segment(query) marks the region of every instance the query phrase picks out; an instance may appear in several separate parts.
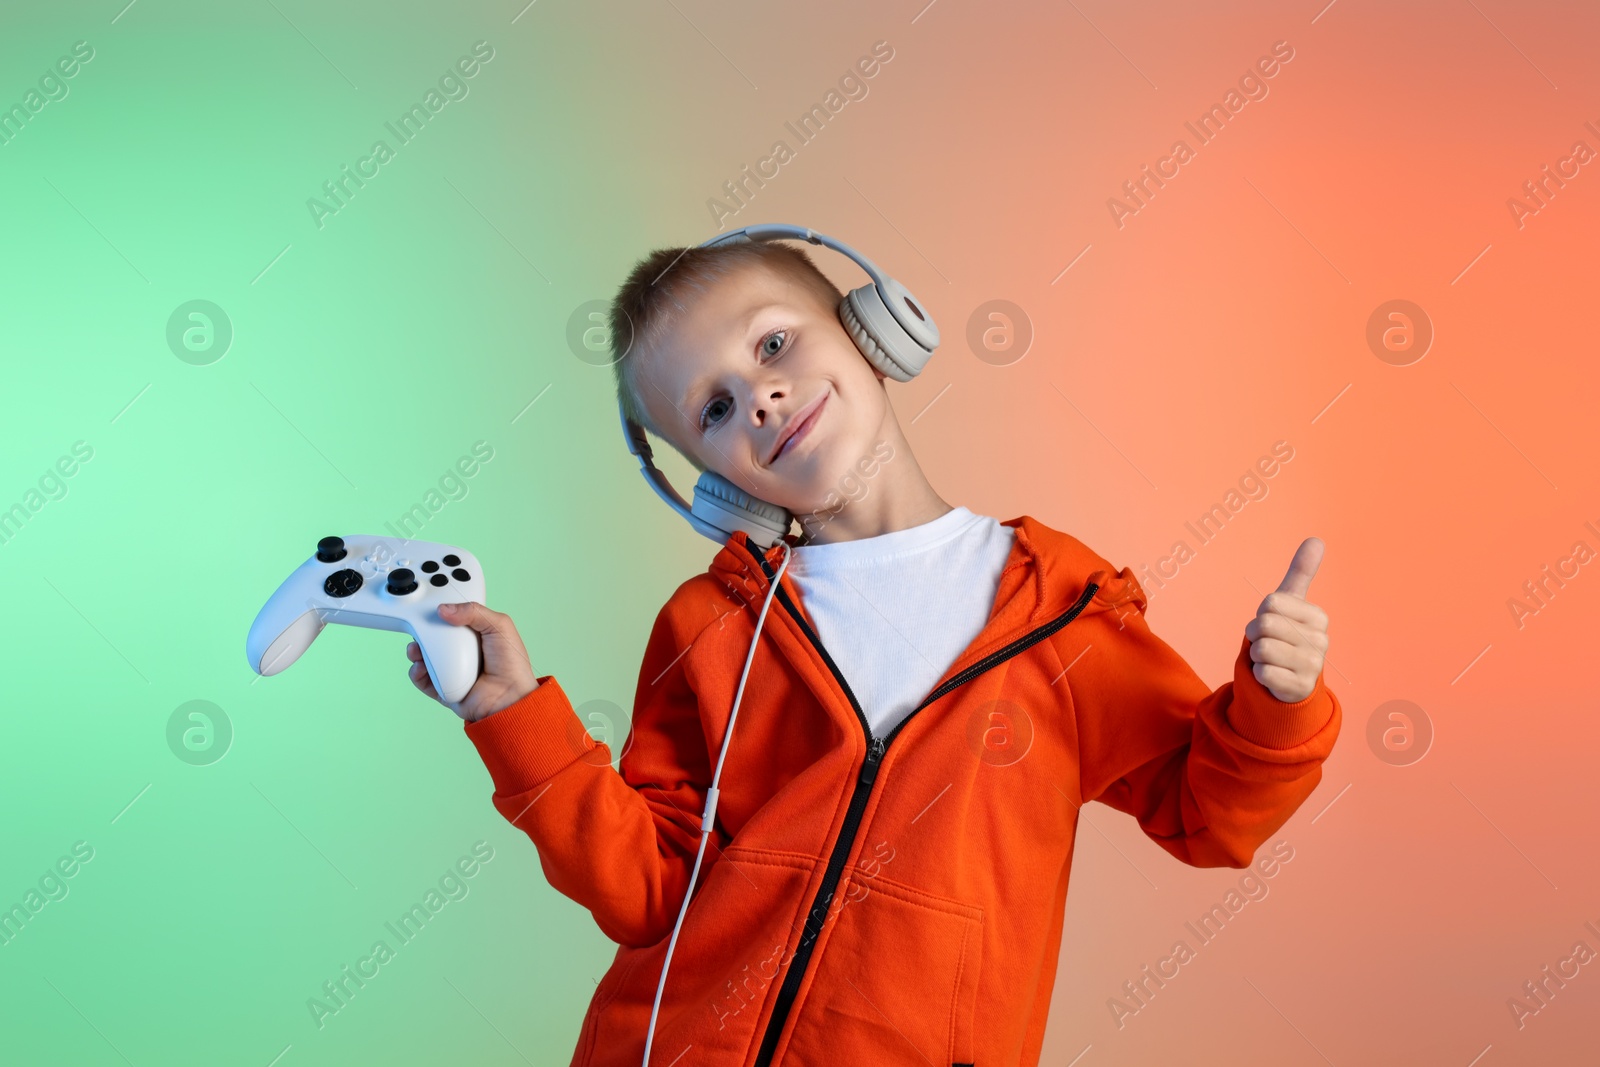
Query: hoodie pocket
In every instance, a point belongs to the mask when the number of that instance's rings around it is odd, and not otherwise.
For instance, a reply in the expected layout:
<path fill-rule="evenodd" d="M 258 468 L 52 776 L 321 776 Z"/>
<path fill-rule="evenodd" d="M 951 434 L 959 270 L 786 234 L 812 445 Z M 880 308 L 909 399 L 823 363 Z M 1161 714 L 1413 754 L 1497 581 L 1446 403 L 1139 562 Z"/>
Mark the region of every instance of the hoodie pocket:
<path fill-rule="evenodd" d="M 975 1011 L 982 956 L 982 909 L 931 894 L 881 876 L 852 878 L 842 889 L 827 921 L 836 924 L 830 937 L 819 949 L 809 990 L 795 1006 L 796 1017 L 786 1053 L 800 1062 L 854 1062 L 929 1063 L 937 1067 L 974 1062 Z"/>
<path fill-rule="evenodd" d="M 651 1051 L 652 1064 L 667 1064 L 687 1048 L 694 1051 L 678 1064 L 738 1062 L 756 1039 L 758 1017 L 787 972 L 785 947 L 799 924 L 817 859 L 809 855 L 730 844 L 702 880 L 685 916 L 667 975 Z M 653 946 L 623 949 L 632 964 L 620 973 L 612 994 L 596 1011 L 588 1059 L 574 1057 L 576 1063 L 598 1067 L 638 1067 L 670 935 Z"/>
<path fill-rule="evenodd" d="M 599 982 L 586 1014 L 580 1033 L 580 1041 L 574 1061 L 585 1065 L 591 1062 L 601 1013 L 615 996 L 620 985 L 625 982 L 629 973 L 638 963 L 639 955 L 638 951 L 619 946 L 613 962 Z"/>

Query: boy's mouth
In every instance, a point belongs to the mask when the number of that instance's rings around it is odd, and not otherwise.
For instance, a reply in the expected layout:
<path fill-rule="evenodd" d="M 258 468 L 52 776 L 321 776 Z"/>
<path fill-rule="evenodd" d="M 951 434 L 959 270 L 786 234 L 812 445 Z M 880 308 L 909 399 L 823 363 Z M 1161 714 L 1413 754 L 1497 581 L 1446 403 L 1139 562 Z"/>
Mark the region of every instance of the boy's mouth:
<path fill-rule="evenodd" d="M 793 415 L 779 438 L 774 452 L 768 461 L 769 466 L 798 443 L 815 425 L 829 393 L 824 389 L 823 393 L 814 401 Z"/>

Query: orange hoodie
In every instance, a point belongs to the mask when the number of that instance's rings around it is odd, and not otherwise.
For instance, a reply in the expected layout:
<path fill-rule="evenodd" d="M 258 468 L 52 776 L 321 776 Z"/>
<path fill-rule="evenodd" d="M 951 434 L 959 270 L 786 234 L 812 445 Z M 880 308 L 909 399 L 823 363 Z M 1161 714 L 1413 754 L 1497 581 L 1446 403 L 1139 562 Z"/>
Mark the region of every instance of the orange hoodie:
<path fill-rule="evenodd" d="M 765 622 L 720 780 L 721 797 L 700 875 L 669 969 L 651 1055 L 660 1065 L 932 1064 L 994 1066 L 1037 1063 L 1052 992 L 1080 805 L 1094 799 L 1133 815 L 1152 840 L 1188 865 L 1243 867 L 1316 787 L 1341 725 L 1340 705 L 1321 677 L 1305 701 L 1280 703 L 1254 677 L 1244 637 L 1231 681 L 1214 691 L 1144 621 L 1145 596 L 1130 567 L 1119 571 L 1075 538 L 1024 516 L 1004 522 L 1017 530 L 987 624 L 924 700 L 887 737 L 875 738 L 786 574 Z M 464 728 L 492 775 L 495 807 L 533 840 L 550 885 L 584 906 L 620 949 L 591 1000 L 571 1065 L 638 1066 L 661 967 L 698 846 L 700 818 L 757 615 L 781 555 L 735 532 L 703 572 L 682 583 L 654 621 L 637 683 L 630 743 L 613 771 L 609 747 L 592 741 L 552 675 L 519 702 Z"/>

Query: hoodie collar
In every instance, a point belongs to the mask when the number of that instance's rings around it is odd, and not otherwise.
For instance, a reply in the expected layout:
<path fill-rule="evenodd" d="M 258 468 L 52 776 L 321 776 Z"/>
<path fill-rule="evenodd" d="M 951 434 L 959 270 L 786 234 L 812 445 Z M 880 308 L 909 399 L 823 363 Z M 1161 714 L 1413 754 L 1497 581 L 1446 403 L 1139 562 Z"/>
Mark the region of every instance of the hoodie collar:
<path fill-rule="evenodd" d="M 1132 601 L 1143 611 L 1146 597 L 1129 567 L 1118 571 L 1073 536 L 1050 528 L 1027 514 L 1001 522 L 1015 531 L 1012 547 L 1002 571 L 987 630 L 1028 629 L 1046 622 L 1074 604 L 1090 581 L 1098 588 L 1083 614 L 1112 610 L 1125 611 Z M 709 564 L 709 573 L 725 585 L 757 596 L 740 597 L 752 611 L 758 611 L 770 581 L 756 561 L 760 557 L 774 572 L 782 558 L 782 549 L 775 545 L 763 551 L 742 531 L 733 532 Z M 786 571 L 782 585 L 793 593 L 792 579 Z"/>

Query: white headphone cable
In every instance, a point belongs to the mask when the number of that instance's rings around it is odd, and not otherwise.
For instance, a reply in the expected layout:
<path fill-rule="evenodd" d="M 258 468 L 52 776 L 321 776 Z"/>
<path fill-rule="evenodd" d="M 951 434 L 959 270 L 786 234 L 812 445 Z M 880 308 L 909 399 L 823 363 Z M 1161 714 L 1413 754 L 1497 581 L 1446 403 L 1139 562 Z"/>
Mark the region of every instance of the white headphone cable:
<path fill-rule="evenodd" d="M 780 540 L 783 550 L 783 560 L 772 579 L 756 623 L 755 630 L 737 689 L 732 710 L 707 796 L 701 824 L 700 839 L 694 864 L 682 904 L 670 938 L 652 1009 L 645 1047 L 643 1067 L 648 1067 L 651 1046 L 667 973 L 680 929 L 693 894 L 707 839 L 713 827 L 719 792 L 717 786 L 750 669 L 763 625 L 780 579 L 790 560 L 791 549 L 788 543 Z"/>

